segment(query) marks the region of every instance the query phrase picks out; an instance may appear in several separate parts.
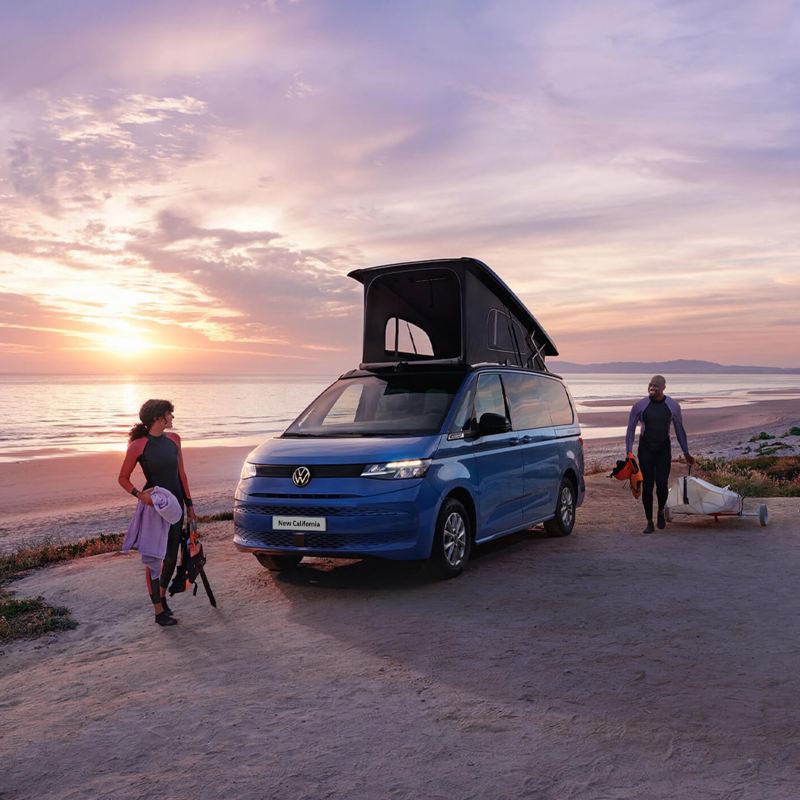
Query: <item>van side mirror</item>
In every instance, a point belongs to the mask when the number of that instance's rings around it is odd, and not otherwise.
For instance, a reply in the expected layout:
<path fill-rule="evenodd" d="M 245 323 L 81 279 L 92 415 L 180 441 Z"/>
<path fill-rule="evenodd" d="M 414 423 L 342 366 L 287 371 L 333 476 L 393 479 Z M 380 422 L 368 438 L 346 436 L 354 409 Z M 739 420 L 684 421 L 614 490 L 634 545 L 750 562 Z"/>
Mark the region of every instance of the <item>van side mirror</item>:
<path fill-rule="evenodd" d="M 480 418 L 477 428 L 477 436 L 485 436 L 509 432 L 511 429 L 511 424 L 505 416 L 489 412 L 485 412 Z"/>

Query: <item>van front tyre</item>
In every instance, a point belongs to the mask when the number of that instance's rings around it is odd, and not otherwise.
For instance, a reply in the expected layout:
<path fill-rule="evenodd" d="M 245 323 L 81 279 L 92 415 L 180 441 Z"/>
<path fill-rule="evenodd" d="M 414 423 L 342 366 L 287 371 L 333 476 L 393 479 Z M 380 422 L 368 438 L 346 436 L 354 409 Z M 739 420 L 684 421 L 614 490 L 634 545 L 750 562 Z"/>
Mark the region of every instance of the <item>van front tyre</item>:
<path fill-rule="evenodd" d="M 555 512 L 555 516 L 543 524 L 548 535 L 558 537 L 567 536 L 572 532 L 575 523 L 576 497 L 572 483 L 568 479 L 563 478 L 559 487 Z"/>
<path fill-rule="evenodd" d="M 261 553 L 254 553 L 255 557 L 262 566 L 271 571 L 288 571 L 296 568 L 302 559 L 302 555 L 288 554 L 272 555 Z"/>
<path fill-rule="evenodd" d="M 463 504 L 454 498 L 449 498 L 444 502 L 438 516 L 429 565 L 430 570 L 435 577 L 446 579 L 459 575 L 468 561 L 471 553 L 472 535 L 470 518 Z"/>

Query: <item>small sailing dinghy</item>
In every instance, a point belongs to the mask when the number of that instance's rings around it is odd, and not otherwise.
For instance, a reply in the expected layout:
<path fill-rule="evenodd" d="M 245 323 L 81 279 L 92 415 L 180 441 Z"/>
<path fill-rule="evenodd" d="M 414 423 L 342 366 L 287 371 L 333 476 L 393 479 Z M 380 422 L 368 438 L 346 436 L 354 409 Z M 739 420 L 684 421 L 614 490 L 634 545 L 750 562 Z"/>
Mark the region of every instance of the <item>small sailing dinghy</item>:
<path fill-rule="evenodd" d="M 717 520 L 722 516 L 757 516 L 762 527 L 768 525 L 768 510 L 765 504 L 760 505 L 758 511 L 744 511 L 744 497 L 727 487 L 718 487 L 699 478 L 688 476 L 682 476 L 675 479 L 670 487 L 665 512 L 667 521 L 673 521 L 677 515 L 711 515 Z"/>

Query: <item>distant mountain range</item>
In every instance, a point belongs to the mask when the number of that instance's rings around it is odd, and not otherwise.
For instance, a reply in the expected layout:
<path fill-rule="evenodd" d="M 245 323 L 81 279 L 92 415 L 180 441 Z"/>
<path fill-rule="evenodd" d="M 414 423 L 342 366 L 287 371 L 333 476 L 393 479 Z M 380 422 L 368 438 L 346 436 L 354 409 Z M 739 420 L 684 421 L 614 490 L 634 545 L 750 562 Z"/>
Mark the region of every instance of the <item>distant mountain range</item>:
<path fill-rule="evenodd" d="M 548 361 L 548 367 L 556 372 L 577 373 L 634 373 L 663 374 L 790 374 L 800 374 L 800 368 L 783 368 L 763 366 L 724 365 L 709 361 L 680 359 L 660 362 L 616 362 L 581 364 L 556 359 Z"/>

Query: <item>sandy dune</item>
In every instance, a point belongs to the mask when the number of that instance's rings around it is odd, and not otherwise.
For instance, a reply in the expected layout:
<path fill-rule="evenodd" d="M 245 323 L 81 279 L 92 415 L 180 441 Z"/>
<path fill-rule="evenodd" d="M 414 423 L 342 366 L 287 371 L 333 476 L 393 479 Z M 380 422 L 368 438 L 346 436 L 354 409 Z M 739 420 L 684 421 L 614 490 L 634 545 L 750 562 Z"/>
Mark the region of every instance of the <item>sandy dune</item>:
<path fill-rule="evenodd" d="M 201 595 L 176 597 L 177 628 L 159 630 L 148 611 L 136 556 L 104 555 L 41 571 L 18 583 L 18 590 L 70 606 L 81 625 L 74 631 L 7 646 L 0 662 L 0 796 L 3 800 L 95 798 L 558 798 L 730 798 L 760 800 L 796 798 L 800 781 L 800 632 L 798 499 L 770 500 L 771 525 L 764 530 L 752 519 L 685 521 L 649 538 L 639 534 L 642 513 L 622 485 L 595 474 L 574 536 L 553 540 L 531 531 L 480 549 L 466 573 L 457 580 L 432 584 L 408 567 L 381 563 L 313 561 L 290 577 L 276 578 L 230 545 L 231 523 L 205 526 L 210 573 L 221 606 L 214 612 Z"/>

